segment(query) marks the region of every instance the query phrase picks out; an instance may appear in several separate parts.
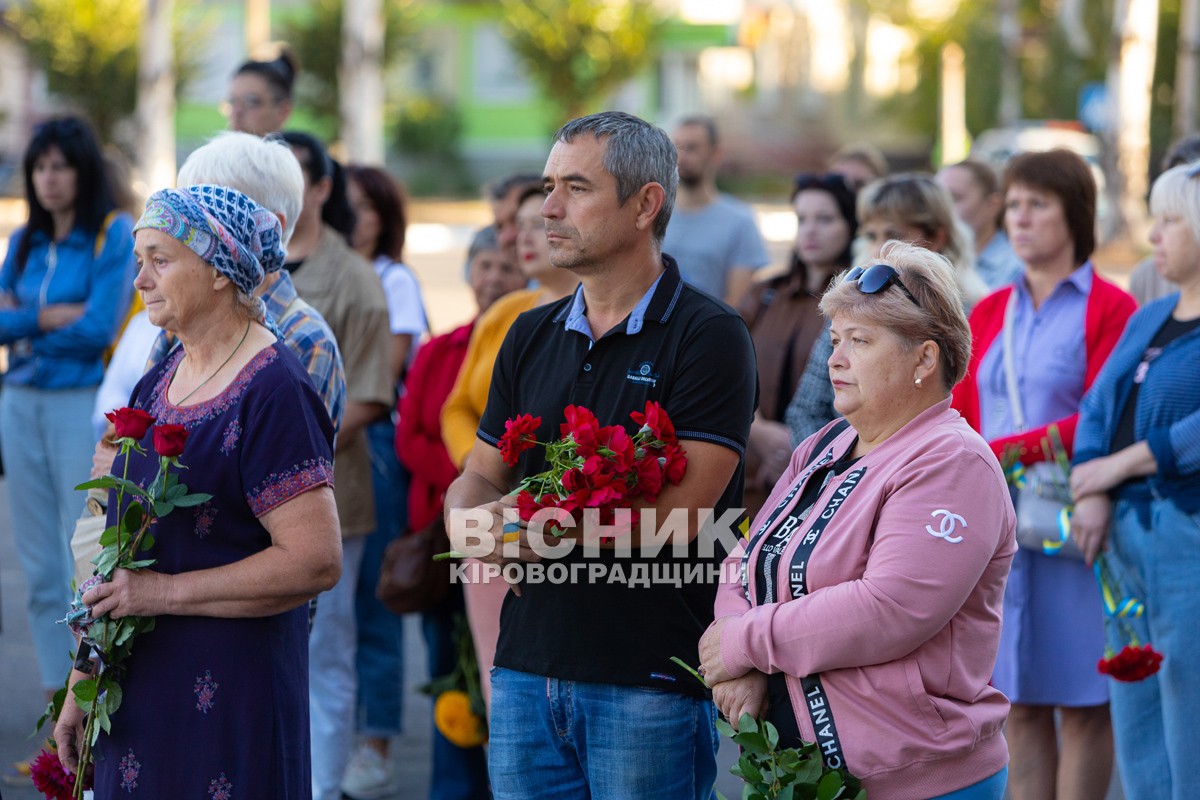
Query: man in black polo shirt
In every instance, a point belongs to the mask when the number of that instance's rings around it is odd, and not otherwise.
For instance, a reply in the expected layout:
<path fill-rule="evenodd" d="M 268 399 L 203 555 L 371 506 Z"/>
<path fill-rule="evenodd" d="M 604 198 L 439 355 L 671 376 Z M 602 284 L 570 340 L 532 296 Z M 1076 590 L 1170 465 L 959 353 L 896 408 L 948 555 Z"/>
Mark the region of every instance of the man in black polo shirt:
<path fill-rule="evenodd" d="M 662 492 L 653 508 L 660 522 L 675 508 L 689 517 L 678 549 L 650 547 L 654 531 L 632 531 L 632 556 L 603 545 L 598 554 L 579 547 L 541 567 L 571 570 L 569 580 L 524 580 L 505 598 L 492 683 L 490 773 L 496 799 L 592 797 L 709 798 L 716 775 L 715 709 L 702 685 L 670 662 L 671 655 L 696 664 L 698 640 L 712 617 L 718 566 L 725 553 L 707 535 L 698 539 L 702 510 L 739 508 L 743 487 L 742 457 L 757 397 L 753 346 L 744 323 L 729 307 L 682 283 L 676 262 L 660 250 L 678 184 L 675 149 L 664 131 L 628 114 L 608 112 L 571 121 L 558 132 L 544 172 L 546 226 L 551 262 L 576 274 L 582 283 L 573 296 L 523 314 L 512 326 L 499 352 L 475 447 L 446 500 L 452 542 L 466 550 L 475 534 L 454 510 L 481 509 L 490 515 L 497 545 L 483 560 L 496 564 L 538 559 L 525 526 L 500 543 L 508 494 L 523 477 L 547 469 L 543 447 L 524 452 L 516 468 L 506 467 L 497 447 L 507 419 L 526 413 L 543 418 L 538 441 L 557 440 L 566 405 L 591 408 L 602 425 L 622 424 L 635 433 L 629 414 L 656 400 L 669 413 L 689 460 L 683 482 Z M 687 573 L 685 584 L 651 579 Z"/>

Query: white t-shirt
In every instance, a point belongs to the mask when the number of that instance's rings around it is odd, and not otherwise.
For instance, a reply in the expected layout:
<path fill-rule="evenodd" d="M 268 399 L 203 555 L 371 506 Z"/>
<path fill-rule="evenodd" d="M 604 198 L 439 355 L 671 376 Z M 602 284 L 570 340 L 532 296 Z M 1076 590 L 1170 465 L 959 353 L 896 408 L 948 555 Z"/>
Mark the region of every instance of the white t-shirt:
<path fill-rule="evenodd" d="M 97 440 L 101 438 L 108 423 L 104 415 L 108 412 L 128 405 L 134 388 L 146 371 L 146 364 L 156 340 L 161 330 L 148 321 L 147 311 L 143 310 L 130 318 L 118 342 L 98 390 L 93 415 L 93 424 Z"/>
<path fill-rule="evenodd" d="M 374 262 L 374 267 L 383 284 L 389 315 L 390 328 L 393 335 L 411 334 L 413 338 L 413 353 L 421 337 L 428 328 L 428 324 L 418 283 L 410 268 L 402 263 L 393 261 L 388 256 L 378 256 Z"/>

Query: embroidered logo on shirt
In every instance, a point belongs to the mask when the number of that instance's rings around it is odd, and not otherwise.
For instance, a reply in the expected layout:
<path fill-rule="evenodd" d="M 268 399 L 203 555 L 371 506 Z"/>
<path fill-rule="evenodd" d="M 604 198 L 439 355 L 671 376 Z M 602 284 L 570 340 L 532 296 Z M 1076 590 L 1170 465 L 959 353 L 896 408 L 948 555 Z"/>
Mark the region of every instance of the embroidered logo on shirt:
<path fill-rule="evenodd" d="M 928 533 L 934 537 L 943 539 L 950 543 L 960 543 L 963 537 L 953 535 L 958 525 L 967 528 L 967 524 L 961 516 L 944 509 L 937 509 L 930 514 L 934 517 L 941 517 L 939 530 L 934 530 L 929 524 L 925 526 Z"/>
<path fill-rule="evenodd" d="M 659 378 L 659 374 L 654 371 L 654 367 L 652 363 L 647 361 L 628 371 L 626 377 L 628 381 L 655 387 Z"/>

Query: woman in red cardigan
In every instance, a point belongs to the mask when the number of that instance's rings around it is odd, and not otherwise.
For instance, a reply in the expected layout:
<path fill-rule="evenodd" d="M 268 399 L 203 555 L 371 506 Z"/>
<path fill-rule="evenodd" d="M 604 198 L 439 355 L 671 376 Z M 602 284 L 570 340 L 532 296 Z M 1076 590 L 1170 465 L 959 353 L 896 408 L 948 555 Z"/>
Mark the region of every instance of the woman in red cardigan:
<path fill-rule="evenodd" d="M 1095 245 L 1095 184 L 1088 165 L 1072 152 L 1058 151 L 1020 154 L 1010 162 L 1004 177 L 1005 223 L 1013 248 L 1026 266 L 1018 281 L 982 299 L 970 314 L 973 343 L 967 378 L 954 391 L 954 405 L 986 439 L 998 457 L 1015 447 L 1026 465 L 1050 459 L 1041 445 L 1051 423 L 1057 426 L 1069 455 L 1072 450 L 1080 400 L 1096 377 L 1136 307 L 1133 298 L 1096 274 L 1089 259 Z M 1013 800 L 1059 800 L 1104 797 L 1111 776 L 1113 748 L 1106 679 L 1097 672 L 1096 663 L 1104 654 L 1103 610 L 1092 571 L 1080 561 L 1021 548 L 1015 556 L 1005 593 L 1003 627 L 993 682 L 1013 703 L 1006 731 L 1011 756 L 1009 789 Z M 1008 365 L 1012 365 L 1016 402 L 1010 402 Z M 1056 731 L 1055 710 L 1061 722 Z"/>
<path fill-rule="evenodd" d="M 419 531 L 441 515 L 445 490 L 459 474 L 443 443 L 440 420 L 442 408 L 456 381 L 475 323 L 475 319 L 451 332 L 431 339 L 418 351 L 405 383 L 406 391 L 400 402 L 400 419 L 396 434 L 396 451 L 401 462 L 411 473 L 408 508 L 410 529 Z M 490 797 L 483 747 L 461 749 L 446 739 L 435 727 L 431 797 L 449 800 L 485 800 Z M 502 296 L 525 286 L 528 278 L 502 252 L 492 226 L 477 232 L 468 253 L 468 280 L 481 314 Z M 423 615 L 423 625 L 429 656 L 431 679 L 450 673 L 455 665 L 457 650 L 452 637 L 454 613 L 465 614 L 461 586 L 452 584 L 449 596 L 440 606 Z"/>

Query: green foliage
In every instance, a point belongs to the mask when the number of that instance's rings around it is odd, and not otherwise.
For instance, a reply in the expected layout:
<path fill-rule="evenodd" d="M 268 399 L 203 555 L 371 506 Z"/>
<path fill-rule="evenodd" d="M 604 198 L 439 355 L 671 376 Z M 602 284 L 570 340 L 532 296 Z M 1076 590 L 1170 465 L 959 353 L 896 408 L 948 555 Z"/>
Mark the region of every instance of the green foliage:
<path fill-rule="evenodd" d="M 90 118 L 103 140 L 110 140 L 114 125 L 134 111 L 137 91 L 138 42 L 143 14 L 143 0 L 29 0 L 10 6 L 6 18 L 29 49 L 35 63 L 47 73 L 49 91 L 65 98 Z M 206 18 L 198 18 L 190 3 L 177 3 L 172 29 L 174 47 L 177 97 L 182 94 L 188 80 L 197 74 L 211 26 Z"/>
<path fill-rule="evenodd" d="M 321 120 L 332 123 L 339 118 L 339 70 L 342 48 L 344 0 L 311 0 L 305 14 L 294 16 L 282 22 L 283 38 L 290 43 L 299 60 L 301 69 L 297 87 L 298 101 Z M 415 31 L 417 17 L 416 4 L 413 0 L 384 0 L 384 29 L 383 62 L 384 68 L 393 63 Z"/>
<path fill-rule="evenodd" d="M 740 758 L 730 771 L 745 782 L 743 800 L 865 800 L 866 794 L 858 780 L 843 770 L 829 769 L 824 766 L 816 744 L 805 744 L 799 748 L 780 748 L 778 730 L 769 722 L 756 720 L 748 714 L 742 714 L 736 730 L 724 720 L 717 720 L 717 729 L 741 747 Z"/>
<path fill-rule="evenodd" d="M 579 116 L 634 76 L 654 59 L 665 19 L 648 0 L 500 0 L 504 29 L 510 45 L 545 96 L 555 107 L 560 122 Z"/>
<path fill-rule="evenodd" d="M 396 142 L 400 152 L 410 155 L 445 157 L 458 157 L 462 128 L 461 117 L 455 105 L 449 101 L 433 98 L 419 97 L 404 103 L 401 107 L 396 126 Z"/>

